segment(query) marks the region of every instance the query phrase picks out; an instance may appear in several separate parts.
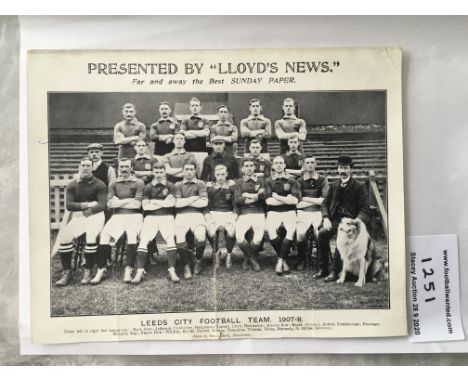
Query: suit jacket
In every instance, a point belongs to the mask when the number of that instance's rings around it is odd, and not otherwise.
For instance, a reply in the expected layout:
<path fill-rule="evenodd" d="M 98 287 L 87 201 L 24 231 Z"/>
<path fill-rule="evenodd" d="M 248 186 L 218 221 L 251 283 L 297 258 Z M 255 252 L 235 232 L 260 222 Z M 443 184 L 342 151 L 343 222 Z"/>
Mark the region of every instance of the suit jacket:
<path fill-rule="evenodd" d="M 342 205 L 340 206 L 339 193 L 341 186 L 341 180 L 339 179 L 331 184 L 328 192 L 323 201 L 321 210 L 324 218 L 327 217 L 332 220 L 337 217 L 335 215 L 339 210 L 343 206 L 347 215 L 353 219 L 358 218 L 367 224 L 369 220 L 369 198 L 367 189 L 365 184 L 356 180 L 351 177 L 346 187 L 343 191 L 342 200 Z"/>

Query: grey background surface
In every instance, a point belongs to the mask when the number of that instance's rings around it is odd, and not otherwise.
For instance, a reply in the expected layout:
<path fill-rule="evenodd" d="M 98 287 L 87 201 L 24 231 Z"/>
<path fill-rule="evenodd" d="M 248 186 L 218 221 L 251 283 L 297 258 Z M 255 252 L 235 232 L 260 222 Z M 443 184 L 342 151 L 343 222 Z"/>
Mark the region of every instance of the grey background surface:
<path fill-rule="evenodd" d="M 404 65 L 404 119 L 407 231 L 408 235 L 458 233 L 463 269 L 468 245 L 468 205 L 465 200 L 468 181 L 466 159 L 468 108 L 468 70 L 466 44 L 468 40 L 468 17 L 434 17 L 299 17 L 285 24 L 288 28 L 278 26 L 278 19 L 264 19 L 261 26 L 252 23 L 252 18 L 212 18 L 199 23 L 199 29 L 225 26 L 223 33 L 213 34 L 212 41 L 196 41 L 199 48 L 227 48 L 226 42 L 233 36 L 251 42 L 251 46 L 284 47 L 284 34 L 289 33 L 297 37 L 297 46 L 374 46 L 387 45 L 402 46 L 405 52 Z M 3 117 L 0 129 L 2 140 L 0 167 L 0 205 L 2 216 L 0 263 L 2 267 L 0 274 L 0 364 L 148 364 L 244 365 L 248 364 L 285 365 L 413 364 L 420 365 L 453 364 L 468 364 L 467 354 L 391 355 L 330 355 L 172 356 L 19 356 L 18 327 L 18 264 L 17 260 L 18 190 L 18 132 L 19 128 L 18 85 L 19 21 L 14 17 L 0 17 L 0 65 L 2 76 L 0 88 L 0 112 Z M 320 29 L 330 34 L 320 45 L 314 33 Z M 177 36 L 177 28 L 163 30 L 169 35 Z M 257 38 L 249 40 L 254 29 Z M 156 28 L 152 31 L 156 36 L 160 31 Z M 119 36 L 112 36 L 113 41 L 118 41 Z M 462 278 L 462 288 L 467 282 Z M 168 48 L 160 45 L 154 48 Z M 136 40 L 134 47 L 139 48 Z"/>

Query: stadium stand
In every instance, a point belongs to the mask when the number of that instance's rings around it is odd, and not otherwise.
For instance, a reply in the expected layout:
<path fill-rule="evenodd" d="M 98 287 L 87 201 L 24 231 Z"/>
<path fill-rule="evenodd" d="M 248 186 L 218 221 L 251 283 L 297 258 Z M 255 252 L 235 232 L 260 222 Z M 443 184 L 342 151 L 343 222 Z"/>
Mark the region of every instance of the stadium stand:
<path fill-rule="evenodd" d="M 329 180 L 336 179 L 336 161 L 339 155 L 346 154 L 352 156 L 354 164 L 354 176 L 368 183 L 371 199 L 371 205 L 375 212 L 375 218 L 382 221 L 385 230 L 386 219 L 381 218 L 386 215 L 386 150 L 385 127 L 377 125 L 378 126 L 308 126 L 308 139 L 303 145 L 305 152 L 312 153 L 316 156 L 318 164 L 317 169 L 324 174 L 328 174 Z M 52 229 L 58 229 L 64 214 L 64 187 L 77 171 L 77 165 L 81 157 L 86 154 L 86 146 L 91 142 L 98 142 L 104 144 L 104 153 L 103 160 L 112 165 L 114 160 L 117 156 L 118 149 L 112 142 L 112 128 L 102 128 L 100 129 L 81 129 L 77 131 L 64 130 L 61 134 L 56 132 L 55 141 L 51 142 L 49 148 L 50 178 L 51 223 Z M 271 157 L 279 154 L 279 145 L 277 140 L 273 139 L 269 144 L 269 152 Z M 238 156 L 242 157 L 244 153 L 244 148 L 241 142 L 239 146 Z M 179 112 L 177 116 L 183 115 L 181 108 L 177 108 Z M 211 113 L 210 120 L 214 119 L 215 115 Z M 375 194 L 378 190 L 380 202 Z M 370 178 L 373 183 L 368 182 Z"/>
<path fill-rule="evenodd" d="M 386 151 L 384 139 L 368 140 L 361 142 L 353 140 L 319 140 L 315 135 L 315 139 L 303 144 L 305 152 L 312 153 L 316 156 L 318 164 L 318 170 L 331 175 L 335 174 L 336 160 L 339 155 L 343 153 L 352 156 L 354 164 L 354 171 L 356 175 L 365 174 L 371 169 L 379 173 L 385 173 L 386 169 Z M 86 147 L 90 142 L 71 142 L 67 143 L 50 143 L 50 175 L 59 175 L 72 174 L 77 171 L 77 164 L 80 158 L 86 154 Z M 117 156 L 118 150 L 116 146 L 110 142 L 101 142 L 104 146 L 104 154 L 103 158 L 107 163 L 112 164 L 113 159 Z M 274 140 L 269 145 L 270 156 L 274 156 L 279 154 L 279 148 L 278 141 Z M 244 149 L 242 144 L 240 144 L 238 153 L 239 157 L 244 155 Z"/>

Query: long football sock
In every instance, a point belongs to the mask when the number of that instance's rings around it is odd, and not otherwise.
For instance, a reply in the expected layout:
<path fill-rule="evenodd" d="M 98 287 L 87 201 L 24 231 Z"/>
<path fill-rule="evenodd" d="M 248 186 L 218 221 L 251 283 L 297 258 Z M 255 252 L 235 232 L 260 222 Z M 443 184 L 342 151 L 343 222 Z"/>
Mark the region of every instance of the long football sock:
<path fill-rule="evenodd" d="M 204 241 L 201 243 L 197 243 L 196 245 L 195 254 L 196 260 L 201 260 L 203 256 L 205 250 L 206 244 L 206 242 Z"/>
<path fill-rule="evenodd" d="M 278 256 L 280 256 L 281 246 L 281 239 L 279 237 L 275 237 L 277 238 L 270 240 L 270 242 L 275 251 Z"/>
<path fill-rule="evenodd" d="M 286 259 L 290 251 L 292 244 L 292 240 L 286 239 L 286 238 L 282 241 L 279 255 L 279 257 L 283 259 Z"/>
<path fill-rule="evenodd" d="M 97 257 L 96 261 L 99 268 L 106 268 L 107 260 L 111 253 L 111 246 L 109 245 L 99 245 L 98 250 Z"/>
<path fill-rule="evenodd" d="M 247 241 L 245 240 L 238 244 L 241 250 L 244 254 L 246 259 L 250 258 L 252 253 L 251 252 L 251 248 Z"/>
<path fill-rule="evenodd" d="M 192 251 L 188 248 L 187 243 L 188 242 L 182 242 L 184 243 L 179 243 L 176 245 L 177 249 L 177 251 L 183 264 L 186 265 L 191 263 L 191 259 Z"/>
<path fill-rule="evenodd" d="M 85 258 L 86 262 L 85 267 L 87 269 L 91 269 L 93 268 L 96 261 L 97 244 L 95 243 L 87 243 L 85 247 Z"/>
<path fill-rule="evenodd" d="M 168 268 L 174 267 L 175 268 L 177 261 L 177 248 L 175 247 L 167 247 L 166 253 L 168 261 Z"/>
<path fill-rule="evenodd" d="M 70 270 L 71 268 L 71 264 L 73 252 L 74 250 L 73 243 L 64 243 L 59 245 L 59 252 L 62 266 L 64 271 L 65 270 Z"/>
<path fill-rule="evenodd" d="M 139 268 L 144 268 L 145 266 L 148 254 L 148 250 L 143 248 L 138 248 L 137 252 L 136 253 L 136 267 Z"/>
<path fill-rule="evenodd" d="M 231 237 L 227 235 L 226 236 L 226 248 L 228 253 L 232 253 L 232 251 L 234 247 L 236 241 L 235 237 Z"/>

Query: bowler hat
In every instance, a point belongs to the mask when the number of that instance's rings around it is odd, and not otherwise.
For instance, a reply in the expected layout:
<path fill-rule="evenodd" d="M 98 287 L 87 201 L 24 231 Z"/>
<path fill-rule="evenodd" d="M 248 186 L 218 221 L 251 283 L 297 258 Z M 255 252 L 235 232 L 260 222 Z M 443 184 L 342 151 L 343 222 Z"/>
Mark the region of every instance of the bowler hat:
<path fill-rule="evenodd" d="M 339 156 L 338 161 L 338 166 L 342 165 L 345 166 L 353 166 L 352 158 L 351 157 L 346 155 L 341 155 L 343 156 Z"/>

